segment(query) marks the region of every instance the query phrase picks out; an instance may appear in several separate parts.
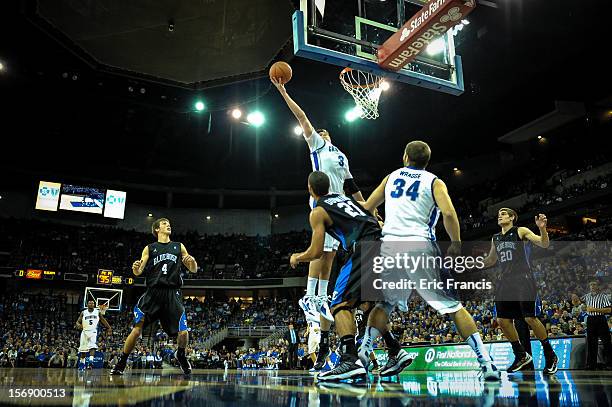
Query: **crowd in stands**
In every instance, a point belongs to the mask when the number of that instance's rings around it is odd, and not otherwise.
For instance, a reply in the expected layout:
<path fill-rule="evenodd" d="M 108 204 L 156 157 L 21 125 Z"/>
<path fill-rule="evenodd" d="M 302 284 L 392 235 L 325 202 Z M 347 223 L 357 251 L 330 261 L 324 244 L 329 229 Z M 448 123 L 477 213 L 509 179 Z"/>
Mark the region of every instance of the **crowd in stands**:
<path fill-rule="evenodd" d="M 496 214 L 487 213 L 487 207 L 521 194 L 527 194 L 527 201 L 522 205 L 516 205 L 512 208 L 520 213 L 545 209 L 548 206 L 563 202 L 592 192 L 606 189 L 612 180 L 612 173 L 604 173 L 595 179 L 587 180 L 576 184 L 568 182 L 570 178 L 578 174 L 584 174 L 609 162 L 608 157 L 604 154 L 595 155 L 583 160 L 567 159 L 562 155 L 573 154 L 573 149 L 564 149 L 543 159 L 533 159 L 530 164 L 515 170 L 509 175 L 477 185 L 459 190 L 451 190 L 451 195 L 454 200 L 454 204 L 460 218 L 462 230 L 477 229 L 496 220 Z"/>
<path fill-rule="evenodd" d="M 579 184 L 565 187 L 554 187 L 542 188 L 536 193 L 529 196 L 524 205 L 514 205 L 512 209 L 520 213 L 545 210 L 549 206 L 576 198 L 588 193 L 601 190 L 605 190 L 612 181 L 612 173 L 589 181 L 585 181 Z M 472 199 L 464 199 L 460 197 L 457 201 L 456 207 L 461 223 L 462 230 L 467 230 L 480 228 L 487 224 L 495 222 L 497 218 L 497 214 L 488 214 L 487 207 L 495 203 L 488 200 L 480 204 Z"/>
<path fill-rule="evenodd" d="M 194 366 L 205 368 L 277 369 L 287 367 L 287 342 L 281 337 L 262 349 L 245 349 L 207 348 L 205 342 L 213 333 L 226 326 L 263 326 L 284 327 L 291 321 L 302 329 L 299 366 L 308 367 L 311 363 L 306 353 L 305 320 L 295 298 L 258 298 L 249 303 L 234 299 L 224 300 L 185 298 L 186 314 L 191 331 L 191 339 L 187 354 Z M 0 299 L 0 366 L 76 367 L 79 333 L 74 326 L 80 311 L 81 299 L 75 300 L 65 294 L 38 293 L 34 294 L 3 293 Z M 594 278 L 610 283 L 611 266 L 610 245 L 588 242 L 570 244 L 554 256 L 542 257 L 534 262 L 534 271 L 542 300 L 542 313 L 540 317 L 553 337 L 585 335 L 586 319 L 585 305 L 572 305 L 569 295 L 586 293 L 588 281 Z M 409 303 L 409 312 L 394 312 L 391 317 L 391 330 L 404 345 L 458 343 L 461 339 L 449 317 L 439 315 L 416 296 Z M 158 326 L 145 332 L 129 361 L 131 368 L 160 368 L 164 362 L 173 363 L 174 343 Z M 98 344 L 106 367 L 112 366 L 118 359 L 125 339 L 131 328 L 131 307 L 126 307 L 123 312 L 106 314 L 113 329 L 111 337 L 100 329 Z M 485 341 L 504 340 L 501 330 L 494 322 L 494 306 L 492 293 L 483 299 L 464 301 L 464 306 L 472 314 Z"/>
<path fill-rule="evenodd" d="M 30 220 L 4 219 L 0 223 L 0 251 L 10 254 L 1 266 L 20 268 L 24 267 L 38 269 L 77 273 L 97 273 L 98 269 L 113 270 L 116 275 L 131 275 L 131 265 L 135 259 L 139 259 L 143 248 L 153 240 L 150 234 L 113 228 L 96 226 L 76 226 Z M 289 267 L 289 256 L 297 248 L 307 247 L 310 236 L 309 232 L 303 231 L 267 236 L 223 235 L 200 235 L 194 232 L 183 234 L 173 234 L 172 239 L 183 243 L 197 259 L 199 268 L 197 273 L 187 273 L 184 278 L 214 278 L 247 279 L 273 277 L 282 277 L 305 274 L 308 265 L 301 264 L 295 271 Z"/>
<path fill-rule="evenodd" d="M 296 302 L 285 298 L 268 298 L 257 299 L 244 309 L 230 322 L 229 326 L 256 326 L 260 325 L 275 326 L 284 326 L 290 320 L 302 325 L 305 324 L 304 315 Z"/>
<path fill-rule="evenodd" d="M 24 294 L 4 293 L 0 299 L 0 366 L 11 366 L 16 367 L 57 365 L 71 367 L 76 366 L 80 334 L 75 325 L 81 310 L 80 300 L 70 305 L 66 294 Z M 184 302 L 188 323 L 192 333 L 191 352 L 200 353 L 206 352 L 202 344 L 212 333 L 226 325 L 228 320 L 240 311 L 240 304 L 232 300 L 219 302 L 209 299 L 200 300 L 187 298 Z M 106 317 L 112 327 L 113 332 L 110 336 L 101 328 L 98 337 L 98 348 L 103 354 L 105 366 L 113 366 L 121 354 L 124 340 L 131 331 L 132 317 L 132 306 L 125 306 L 122 312 L 107 312 Z M 173 350 L 169 351 L 172 342 L 157 325 L 143 332 L 144 339 L 140 341 L 130 358 L 130 364 L 135 367 L 160 365 L 162 360 L 170 361 Z"/>

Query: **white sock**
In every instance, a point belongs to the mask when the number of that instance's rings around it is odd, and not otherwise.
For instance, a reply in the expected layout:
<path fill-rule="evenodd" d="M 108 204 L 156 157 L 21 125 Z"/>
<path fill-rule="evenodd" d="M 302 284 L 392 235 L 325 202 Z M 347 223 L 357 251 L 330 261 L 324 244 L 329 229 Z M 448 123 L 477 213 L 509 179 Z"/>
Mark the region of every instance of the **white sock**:
<path fill-rule="evenodd" d="M 372 352 L 373 348 L 374 341 L 380 336 L 381 336 L 381 332 L 377 329 L 371 326 L 367 326 L 363 338 L 362 343 L 360 347 L 360 352 L 368 354 Z"/>
<path fill-rule="evenodd" d="M 307 282 L 307 286 L 306 295 L 309 296 L 313 296 L 315 295 L 315 291 L 318 279 L 317 278 L 309 277 L 308 276 Z"/>
<path fill-rule="evenodd" d="M 469 336 L 466 341 L 475 353 L 479 362 L 481 363 L 486 362 L 491 362 L 492 360 L 488 352 L 484 346 L 481 336 L 479 332 L 475 332 L 475 333 Z"/>
<path fill-rule="evenodd" d="M 318 294 L 320 296 L 327 296 L 327 290 L 329 281 L 327 280 L 325 280 L 319 279 Z"/>

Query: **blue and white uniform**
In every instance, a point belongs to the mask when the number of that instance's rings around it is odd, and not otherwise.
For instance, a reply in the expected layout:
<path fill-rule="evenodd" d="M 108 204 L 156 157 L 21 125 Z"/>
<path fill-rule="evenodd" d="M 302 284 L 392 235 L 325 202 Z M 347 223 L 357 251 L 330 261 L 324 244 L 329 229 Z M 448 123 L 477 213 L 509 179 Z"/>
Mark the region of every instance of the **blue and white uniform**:
<path fill-rule="evenodd" d="M 449 272 L 438 265 L 444 262 L 434 262 L 436 258 L 440 259 L 442 255 L 436 242 L 435 227 L 440 215 L 440 211 L 435 201 L 433 190 L 434 183 L 437 177 L 428 171 L 411 167 L 404 167 L 394 171 L 389 175 L 385 188 L 385 220 L 382 232 L 383 243 L 381 249 L 382 256 L 394 258 L 405 253 L 412 259 L 422 258 L 421 262 L 413 262 L 405 268 L 384 270 L 388 281 L 398 281 L 402 278 L 406 278 L 416 283 L 416 290 L 424 300 L 441 314 L 456 312 L 463 307 L 454 293 L 448 290 L 434 289 L 421 282 L 439 282 L 450 278 Z M 413 290 L 384 290 L 385 301 L 402 309 L 406 310 L 406 303 Z"/>
<path fill-rule="evenodd" d="M 305 137 L 310 150 L 310 155 L 313 171 L 322 171 L 330 178 L 330 188 L 329 193 L 344 194 L 344 184 L 345 180 L 354 178 L 350 173 L 348 160 L 344 153 L 328 141 L 325 141 L 315 130 L 309 138 Z M 328 234 L 325 235 L 324 252 L 336 251 L 339 246 L 339 242 Z M 310 201 L 311 210 L 314 206 L 314 201 L 311 196 Z"/>
<path fill-rule="evenodd" d="M 79 352 L 83 353 L 88 351 L 92 349 L 96 349 L 98 348 L 96 343 L 98 326 L 100 319 L 99 315 L 100 315 L 98 308 L 95 308 L 90 312 L 87 308 L 82 311 L 82 330 L 80 338 Z"/>
<path fill-rule="evenodd" d="M 308 332 L 308 354 L 312 354 L 317 352 L 318 350 L 321 338 L 321 333 L 320 324 L 319 320 L 311 320 L 307 322 L 309 327 Z"/>
<path fill-rule="evenodd" d="M 415 169 L 410 167 L 403 167 L 390 174 L 385 189 L 385 220 L 382 233 L 383 241 L 387 240 L 394 241 L 413 240 L 436 241 L 435 228 L 440 213 L 433 196 L 433 184 L 437 177 L 428 171 Z"/>

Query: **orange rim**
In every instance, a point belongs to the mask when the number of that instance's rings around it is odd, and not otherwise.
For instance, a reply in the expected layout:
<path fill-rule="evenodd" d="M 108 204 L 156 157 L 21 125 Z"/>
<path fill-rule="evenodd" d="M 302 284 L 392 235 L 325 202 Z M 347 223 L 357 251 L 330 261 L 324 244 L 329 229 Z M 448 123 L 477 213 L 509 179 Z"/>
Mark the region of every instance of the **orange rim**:
<path fill-rule="evenodd" d="M 377 79 L 376 82 L 370 84 L 364 85 L 353 84 L 348 82 L 344 79 L 344 75 L 349 72 L 353 70 L 353 69 L 349 67 L 345 67 L 340 73 L 339 78 L 343 84 L 345 84 L 350 87 L 353 88 L 361 89 L 366 88 L 375 88 L 379 86 L 382 81 L 382 78 Z"/>

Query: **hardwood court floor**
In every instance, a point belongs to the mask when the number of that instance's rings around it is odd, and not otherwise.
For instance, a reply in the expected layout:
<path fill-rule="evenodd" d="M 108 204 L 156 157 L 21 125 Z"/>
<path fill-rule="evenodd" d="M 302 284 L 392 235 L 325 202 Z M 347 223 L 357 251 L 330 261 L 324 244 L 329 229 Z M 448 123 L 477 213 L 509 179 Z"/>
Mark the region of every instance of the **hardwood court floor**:
<path fill-rule="evenodd" d="M 354 384 L 315 384 L 312 376 L 303 371 L 197 370 L 187 379 L 177 369 L 127 371 L 123 377 L 111 377 L 108 370 L 92 370 L 80 373 L 71 369 L 0 369 L 0 405 L 61 405 L 82 406 L 105 405 L 168 406 L 215 406 L 268 407 L 277 405 L 295 407 L 368 406 L 495 406 L 557 406 L 612 406 L 612 371 L 559 371 L 554 377 L 545 377 L 539 372 L 527 372 L 508 375 L 504 372 L 500 383 L 483 383 L 474 372 L 408 372 L 393 378 L 381 379 L 372 375 L 365 382 Z"/>

